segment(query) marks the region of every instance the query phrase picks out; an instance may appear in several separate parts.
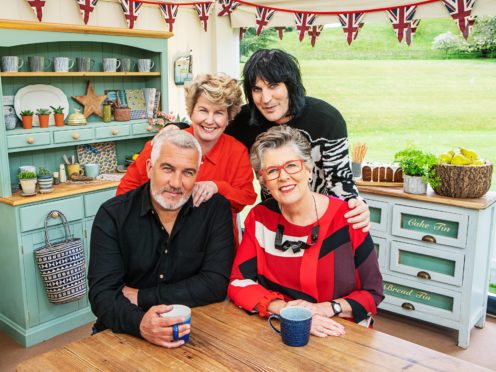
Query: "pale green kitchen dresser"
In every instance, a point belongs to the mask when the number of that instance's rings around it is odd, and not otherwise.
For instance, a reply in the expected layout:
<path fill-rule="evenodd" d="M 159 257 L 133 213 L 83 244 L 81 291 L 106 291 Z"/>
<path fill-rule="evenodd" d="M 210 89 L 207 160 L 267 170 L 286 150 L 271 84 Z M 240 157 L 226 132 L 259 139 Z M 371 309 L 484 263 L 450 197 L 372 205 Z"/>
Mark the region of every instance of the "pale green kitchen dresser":
<path fill-rule="evenodd" d="M 392 312 L 457 330 L 458 334 L 458 346 L 465 348 L 469 347 L 470 333 L 473 327 L 482 328 L 485 324 L 487 305 L 490 267 L 495 248 L 496 232 L 496 193 L 490 192 L 480 199 L 456 199 L 437 195 L 430 189 L 427 195 L 405 194 L 401 188 L 359 186 L 360 194 L 368 203 L 371 213 L 371 232 L 378 255 L 380 269 L 383 276 L 385 298 L 379 308 Z"/>
<path fill-rule="evenodd" d="M 122 122 L 102 123 L 97 115 L 90 116 L 88 125 L 25 129 L 6 130 L 2 104 L 0 106 L 0 328 L 22 345 L 30 346 L 94 320 L 87 297 L 76 302 L 54 305 L 47 300 L 39 272 L 34 260 L 33 251 L 45 245 L 43 225 L 45 216 L 52 210 L 59 210 L 68 218 L 73 236 L 82 239 L 87 260 L 89 248 L 89 240 L 93 219 L 100 205 L 115 194 L 116 182 L 100 182 L 95 184 L 54 186 L 54 193 L 39 195 L 29 198 L 11 193 L 11 186 L 17 182 L 16 175 L 21 165 L 32 165 L 57 170 L 64 154 L 77 156 L 76 145 L 115 141 L 118 163 L 123 164 L 126 156 L 140 150 L 147 139 L 153 135 L 145 119 Z M 89 57 L 96 62 L 91 72 L 30 72 L 24 67 L 17 73 L 0 72 L 0 101 L 6 96 L 12 96 L 22 87 L 34 84 L 47 84 L 60 88 L 68 98 L 71 110 L 80 107 L 70 96 L 85 95 L 88 79 L 92 82 L 97 95 L 102 95 L 105 90 L 155 88 L 161 90 L 161 108 L 167 111 L 167 38 L 172 35 L 166 32 L 142 31 L 41 23 L 0 21 L 0 56 L 18 56 L 24 59 L 35 54 L 51 58 L 57 56 L 74 57 Z M 137 59 L 150 58 L 155 62 L 155 68 L 150 73 L 130 72 L 102 73 L 102 61 L 104 57 Z M 60 219 L 54 214 L 50 219 L 50 238 L 56 240 L 64 237 Z"/>

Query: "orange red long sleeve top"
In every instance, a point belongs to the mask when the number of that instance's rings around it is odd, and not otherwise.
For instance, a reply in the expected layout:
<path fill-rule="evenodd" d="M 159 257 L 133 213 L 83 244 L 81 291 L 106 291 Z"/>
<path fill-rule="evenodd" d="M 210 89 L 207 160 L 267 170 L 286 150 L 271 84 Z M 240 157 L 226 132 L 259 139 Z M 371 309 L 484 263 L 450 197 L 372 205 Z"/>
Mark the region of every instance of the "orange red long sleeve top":
<path fill-rule="evenodd" d="M 237 227 L 236 216 L 246 205 L 250 205 L 254 203 L 257 196 L 253 187 L 253 172 L 250 164 L 247 150 L 244 145 L 229 135 L 222 134 L 213 148 L 207 154 L 202 156 L 202 162 L 197 176 L 196 181 L 213 181 L 217 186 L 219 193 L 228 199 L 230 203 L 233 216 L 233 222 L 235 227 Z M 128 168 L 117 189 L 117 196 L 131 190 L 149 181 L 146 168 L 146 162 L 150 158 L 152 149 L 152 141 L 148 141 L 145 145 L 139 156 Z M 193 128 L 184 129 L 193 135 Z M 237 240 L 237 234 L 235 236 Z"/>

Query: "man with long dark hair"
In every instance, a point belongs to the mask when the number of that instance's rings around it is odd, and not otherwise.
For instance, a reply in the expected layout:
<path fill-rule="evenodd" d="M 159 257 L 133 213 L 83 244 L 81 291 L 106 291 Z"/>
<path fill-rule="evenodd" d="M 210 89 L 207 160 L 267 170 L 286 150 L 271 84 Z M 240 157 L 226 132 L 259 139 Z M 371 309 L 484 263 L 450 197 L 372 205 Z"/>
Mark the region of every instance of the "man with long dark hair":
<path fill-rule="evenodd" d="M 236 138 L 250 149 L 257 136 L 274 126 L 283 124 L 299 129 L 310 142 L 312 147 L 312 155 L 315 165 L 310 181 L 312 190 L 319 193 L 335 196 L 347 201 L 352 210 L 345 215 L 354 228 L 363 228 L 365 232 L 370 228 L 369 210 L 366 204 L 359 198 L 357 189 L 353 181 L 350 166 L 346 123 L 338 110 L 326 102 L 316 98 L 306 96 L 306 91 L 302 82 L 299 64 L 295 57 L 279 49 L 262 49 L 255 52 L 246 63 L 243 70 L 243 88 L 248 102 L 227 128 L 226 133 Z"/>

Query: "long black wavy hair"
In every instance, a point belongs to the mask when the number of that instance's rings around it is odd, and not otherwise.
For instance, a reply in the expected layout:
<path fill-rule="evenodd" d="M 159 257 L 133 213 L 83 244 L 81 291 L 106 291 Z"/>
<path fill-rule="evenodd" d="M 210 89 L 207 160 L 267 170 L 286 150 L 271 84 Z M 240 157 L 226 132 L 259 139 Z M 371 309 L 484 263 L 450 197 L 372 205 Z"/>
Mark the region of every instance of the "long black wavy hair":
<path fill-rule="evenodd" d="M 303 109 L 305 102 L 305 96 L 306 92 L 301 79 L 300 67 L 298 61 L 294 56 L 279 49 L 260 49 L 252 54 L 246 63 L 243 70 L 243 88 L 250 107 L 250 125 L 259 125 L 267 121 L 254 104 L 252 94 L 252 90 L 256 83 L 257 77 L 270 84 L 280 83 L 284 83 L 288 91 L 289 102 L 287 115 L 293 117 L 297 117 Z"/>

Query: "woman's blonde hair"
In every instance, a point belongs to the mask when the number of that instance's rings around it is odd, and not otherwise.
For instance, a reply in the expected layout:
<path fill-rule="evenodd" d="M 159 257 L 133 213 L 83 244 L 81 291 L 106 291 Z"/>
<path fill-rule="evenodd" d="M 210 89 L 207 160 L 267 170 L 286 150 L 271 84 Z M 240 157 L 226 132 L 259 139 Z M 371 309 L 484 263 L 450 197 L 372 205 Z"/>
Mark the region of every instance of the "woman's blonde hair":
<path fill-rule="evenodd" d="M 185 89 L 186 95 L 186 108 L 189 116 L 191 116 L 194 108 L 201 94 L 203 94 L 211 103 L 228 107 L 227 108 L 229 120 L 232 120 L 240 110 L 242 103 L 242 91 L 239 82 L 235 79 L 223 73 L 217 73 L 215 74 L 207 74 L 197 75 L 190 86 Z"/>

